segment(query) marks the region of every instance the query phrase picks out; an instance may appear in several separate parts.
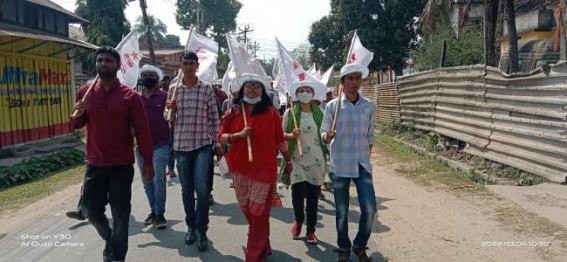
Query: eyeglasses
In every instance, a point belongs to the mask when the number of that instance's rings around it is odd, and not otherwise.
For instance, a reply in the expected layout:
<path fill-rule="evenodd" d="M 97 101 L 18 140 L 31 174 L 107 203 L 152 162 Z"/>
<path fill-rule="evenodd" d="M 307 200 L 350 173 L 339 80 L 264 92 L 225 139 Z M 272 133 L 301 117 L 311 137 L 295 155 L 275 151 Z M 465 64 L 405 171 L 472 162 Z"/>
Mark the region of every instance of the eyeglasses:
<path fill-rule="evenodd" d="M 244 88 L 249 89 L 262 89 L 263 87 L 264 86 L 260 83 L 256 83 L 248 82 L 244 84 Z"/>

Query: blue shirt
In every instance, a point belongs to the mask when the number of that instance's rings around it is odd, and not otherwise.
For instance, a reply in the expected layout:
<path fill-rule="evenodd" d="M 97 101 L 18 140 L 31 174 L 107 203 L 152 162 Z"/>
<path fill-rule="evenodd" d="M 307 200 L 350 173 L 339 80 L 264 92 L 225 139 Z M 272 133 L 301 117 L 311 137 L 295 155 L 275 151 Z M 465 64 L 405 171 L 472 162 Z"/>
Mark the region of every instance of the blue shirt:
<path fill-rule="evenodd" d="M 374 115 L 372 102 L 368 99 L 360 95 L 356 104 L 351 103 L 344 94 L 341 99 L 341 103 L 338 115 L 335 138 L 328 144 L 330 155 L 330 172 L 339 177 L 355 178 L 359 176 L 359 164 L 368 172 L 372 175 L 372 167 L 370 161 L 370 151 L 369 146 L 374 144 Z M 326 105 L 324 117 L 321 127 L 321 136 L 331 129 L 334 115 L 336 109 L 337 97 Z"/>

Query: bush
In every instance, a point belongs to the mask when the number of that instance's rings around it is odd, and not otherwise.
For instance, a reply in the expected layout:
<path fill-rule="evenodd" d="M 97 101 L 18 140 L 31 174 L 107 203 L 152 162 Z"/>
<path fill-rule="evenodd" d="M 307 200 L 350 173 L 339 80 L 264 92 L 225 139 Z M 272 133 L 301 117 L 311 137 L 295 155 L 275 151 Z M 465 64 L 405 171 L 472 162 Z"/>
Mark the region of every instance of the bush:
<path fill-rule="evenodd" d="M 12 166 L 0 169 L 0 188 L 4 188 L 8 187 L 35 179 L 40 178 L 69 167 L 84 163 L 84 154 L 82 151 L 72 148 L 68 149 L 65 149 L 54 154 L 38 158 L 36 157 L 25 159 L 21 162 Z"/>
<path fill-rule="evenodd" d="M 9 158 L 15 156 L 15 152 L 11 149 L 0 149 L 0 159 Z"/>

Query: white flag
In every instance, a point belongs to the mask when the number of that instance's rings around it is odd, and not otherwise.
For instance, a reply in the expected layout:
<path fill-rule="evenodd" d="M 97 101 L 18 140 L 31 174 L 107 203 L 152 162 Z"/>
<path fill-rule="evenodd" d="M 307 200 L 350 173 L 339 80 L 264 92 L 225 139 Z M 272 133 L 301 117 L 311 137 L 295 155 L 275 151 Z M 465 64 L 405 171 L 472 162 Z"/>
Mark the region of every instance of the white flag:
<path fill-rule="evenodd" d="M 321 82 L 326 86 L 327 86 L 330 79 L 331 75 L 333 71 L 334 65 L 333 65 L 322 75 L 321 80 Z"/>
<path fill-rule="evenodd" d="M 355 32 L 350 46 L 346 64 L 354 64 L 361 65 L 367 67 L 369 65 L 373 58 L 373 53 L 371 52 L 363 46 L 356 32 Z"/>
<path fill-rule="evenodd" d="M 222 89 L 227 95 L 231 96 L 231 88 L 234 83 L 235 77 L 236 79 L 236 74 L 232 61 L 230 61 L 228 65 L 225 73 L 222 80 Z"/>
<path fill-rule="evenodd" d="M 233 37 L 227 34 L 227 41 L 229 49 L 229 53 L 232 65 L 232 72 L 225 72 L 233 75 L 237 77 L 245 73 L 255 74 L 264 80 L 264 84 L 267 89 L 271 88 L 270 87 L 270 82 L 266 73 L 263 67 L 259 61 L 251 56 L 246 49 Z M 232 85 L 232 89 L 231 92 L 235 92 L 239 90 L 241 86 Z"/>
<path fill-rule="evenodd" d="M 324 85 L 314 76 L 305 71 L 298 61 L 294 59 L 291 55 L 280 42 L 276 37 L 276 42 L 278 49 L 278 55 L 275 61 L 280 63 L 279 66 L 279 75 L 275 77 L 278 81 L 278 89 L 280 92 L 280 94 L 284 94 L 288 93 L 292 100 L 296 101 L 295 94 L 289 92 L 290 88 L 295 82 L 302 81 L 307 81 L 317 83 L 319 84 L 315 93 L 314 99 L 324 101 L 326 92 L 326 86 Z"/>
<path fill-rule="evenodd" d="M 117 76 L 120 82 L 130 87 L 135 87 L 139 76 L 139 61 L 141 60 L 142 56 L 139 50 L 138 35 L 135 31 L 131 31 L 117 46 L 116 49 L 119 53 L 121 57 L 121 61 L 120 70 L 118 71 Z"/>
<path fill-rule="evenodd" d="M 210 84 L 217 80 L 218 77 L 216 68 L 218 53 L 218 44 L 214 41 L 204 36 L 197 33 L 193 29 L 190 33 L 190 36 L 185 46 L 185 50 L 192 51 L 196 53 L 199 59 L 199 67 L 196 73 L 197 76 L 200 80 Z"/>

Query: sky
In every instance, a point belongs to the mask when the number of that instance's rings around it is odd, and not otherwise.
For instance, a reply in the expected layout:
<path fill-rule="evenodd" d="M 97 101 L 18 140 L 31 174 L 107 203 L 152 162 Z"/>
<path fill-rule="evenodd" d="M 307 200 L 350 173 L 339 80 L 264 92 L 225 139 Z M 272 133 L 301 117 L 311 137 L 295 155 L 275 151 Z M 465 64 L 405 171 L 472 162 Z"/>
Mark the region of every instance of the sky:
<path fill-rule="evenodd" d="M 237 17 L 237 26 L 242 27 L 249 24 L 254 31 L 248 34 L 250 39 L 259 43 L 261 48 L 259 52 L 259 58 L 266 58 L 273 57 L 276 53 L 276 49 L 274 37 L 277 37 L 287 50 L 291 51 L 303 43 L 308 43 L 307 39 L 310 29 L 311 24 L 326 15 L 330 13 L 330 0 L 239 0 L 243 5 Z M 153 15 L 158 18 L 167 25 L 168 33 L 180 36 L 181 42 L 183 45 L 188 37 L 188 32 L 180 29 L 175 20 L 176 0 L 146 0 L 148 7 L 147 11 L 149 15 Z M 138 16 L 141 16 L 141 9 L 138 1 L 133 1 L 129 5 L 125 10 L 126 17 L 133 25 Z M 75 4 L 76 0 L 50 0 L 71 11 L 75 11 Z"/>

